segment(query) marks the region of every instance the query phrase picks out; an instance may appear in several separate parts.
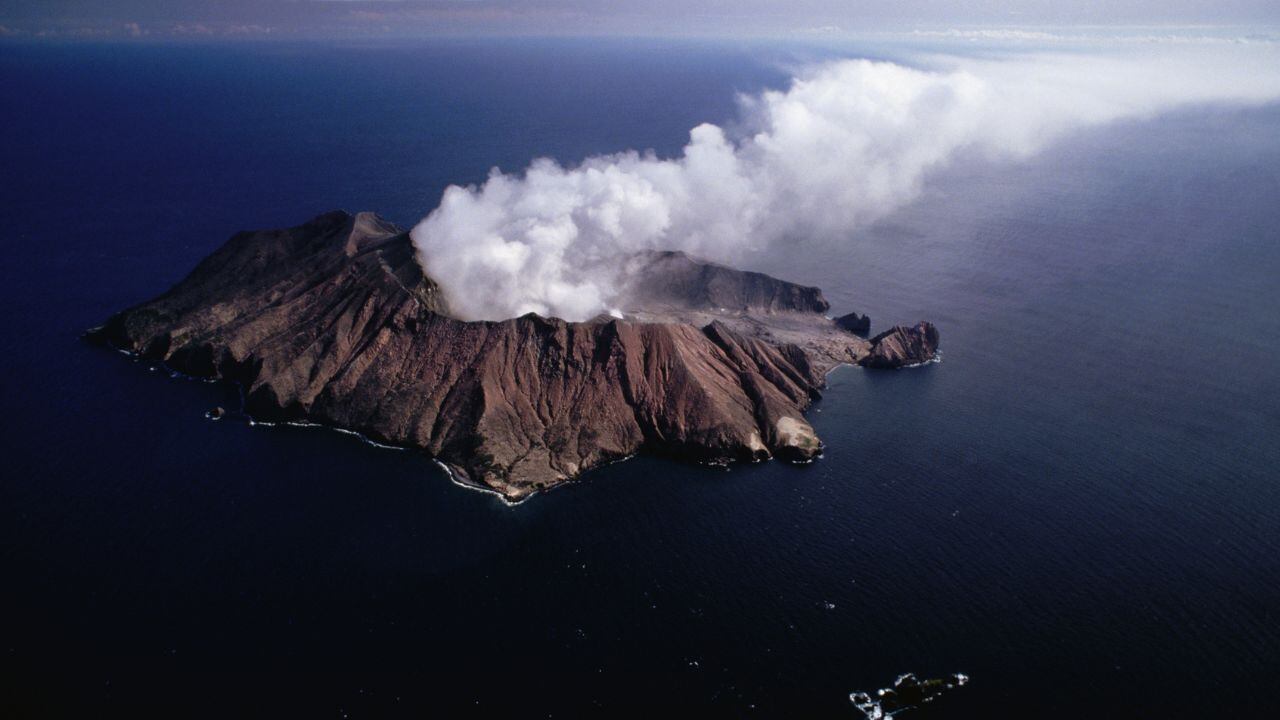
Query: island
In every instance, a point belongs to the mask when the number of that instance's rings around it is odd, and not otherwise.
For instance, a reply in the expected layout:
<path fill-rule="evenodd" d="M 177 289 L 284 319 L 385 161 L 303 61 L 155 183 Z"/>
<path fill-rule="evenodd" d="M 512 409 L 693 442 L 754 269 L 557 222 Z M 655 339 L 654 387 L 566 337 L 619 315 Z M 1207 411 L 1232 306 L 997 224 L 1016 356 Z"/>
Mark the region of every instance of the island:
<path fill-rule="evenodd" d="M 927 322 L 893 328 L 867 340 L 868 318 L 854 313 L 833 321 L 821 290 L 700 260 L 679 252 L 644 252 L 628 259 L 629 279 L 621 312 L 577 323 L 530 314 L 501 321 L 465 321 L 450 314 L 448 299 L 417 258 L 410 234 L 373 214 L 336 211 L 293 228 L 237 233 L 167 293 L 114 315 L 85 336 L 191 376 L 237 382 L 244 388 L 244 412 L 261 421 L 313 423 L 354 431 L 377 443 L 423 450 L 449 470 L 456 481 L 517 501 L 644 450 L 711 464 L 767 460 L 812 461 L 823 447 L 804 415 L 832 368 L 842 364 L 895 369 L 936 359 L 939 332 Z"/>

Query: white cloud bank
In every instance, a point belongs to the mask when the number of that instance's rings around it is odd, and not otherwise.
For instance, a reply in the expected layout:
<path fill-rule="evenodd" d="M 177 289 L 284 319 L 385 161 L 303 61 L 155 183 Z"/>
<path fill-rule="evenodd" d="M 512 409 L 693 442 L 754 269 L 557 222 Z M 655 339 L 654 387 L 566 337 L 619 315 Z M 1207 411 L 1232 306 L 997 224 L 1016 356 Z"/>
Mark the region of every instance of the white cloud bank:
<path fill-rule="evenodd" d="M 678 249 L 730 264 L 746 249 L 809 235 L 848 235 L 913 200 L 929 173 L 966 149 L 997 159 L 1023 159 L 1071 130 L 1128 118 L 1139 118 L 1195 103 L 1266 103 L 1280 98 L 1280 54 L 1273 45 L 1243 47 L 1192 47 L 1166 51 L 1080 54 L 1027 54 L 995 60 L 935 56 L 921 59 L 927 70 L 864 60 L 835 61 L 798 72 L 787 89 L 741 98 L 742 134 L 733 137 L 711 123 L 694 127 L 681 157 L 666 159 L 632 151 L 591 158 L 569 169 L 550 159 L 535 160 L 521 176 L 493 171 L 481 187 L 448 187 L 440 205 L 411 232 L 422 264 L 443 288 L 456 314 L 469 319 L 502 319 L 531 312 L 580 321 L 614 308 L 623 258 L 644 249 Z"/>

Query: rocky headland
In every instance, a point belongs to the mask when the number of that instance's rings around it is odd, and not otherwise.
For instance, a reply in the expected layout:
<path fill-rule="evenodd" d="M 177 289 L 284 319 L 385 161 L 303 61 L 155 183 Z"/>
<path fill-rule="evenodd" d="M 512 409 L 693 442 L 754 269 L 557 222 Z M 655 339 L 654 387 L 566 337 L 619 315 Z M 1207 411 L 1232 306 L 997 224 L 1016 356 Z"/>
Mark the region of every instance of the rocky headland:
<path fill-rule="evenodd" d="M 639 451 L 666 453 L 697 461 L 812 460 L 823 447 L 802 413 L 817 396 L 828 371 L 840 363 L 892 369 L 935 359 L 939 333 L 930 323 L 899 327 L 865 340 L 870 320 L 856 314 L 832 321 L 820 290 L 667 252 L 641 253 L 630 260 L 623 318 L 603 316 L 579 323 L 530 314 L 498 322 L 456 320 L 435 280 L 419 265 L 408 233 L 370 213 L 329 212 L 295 228 L 237 233 L 167 293 L 113 316 L 87 336 L 189 375 L 239 382 L 245 390 L 245 411 L 260 420 L 311 422 L 357 431 L 376 442 L 425 450 L 460 480 L 517 500 Z"/>

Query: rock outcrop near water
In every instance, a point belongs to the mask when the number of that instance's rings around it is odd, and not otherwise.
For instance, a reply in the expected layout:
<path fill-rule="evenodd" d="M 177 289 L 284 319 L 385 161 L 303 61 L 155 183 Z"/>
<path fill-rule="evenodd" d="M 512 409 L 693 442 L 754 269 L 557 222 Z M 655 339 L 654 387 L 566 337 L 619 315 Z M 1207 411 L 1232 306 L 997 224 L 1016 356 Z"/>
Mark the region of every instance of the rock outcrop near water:
<path fill-rule="evenodd" d="M 869 316 L 860 314 L 856 312 L 852 312 L 848 314 L 835 319 L 836 324 L 842 328 L 851 332 L 864 336 L 869 333 L 871 325 Z"/>
<path fill-rule="evenodd" d="M 332 212 L 292 229 L 238 233 L 166 294 L 113 316 L 89 336 L 190 375 L 231 380 L 243 384 L 247 412 L 260 420 L 313 422 L 357 431 L 377 442 L 423 449 L 449 468 L 458 480 L 495 491 L 513 500 L 566 481 L 594 467 L 646 450 L 707 462 L 749 461 L 777 457 L 807 462 L 823 448 L 803 414 L 835 364 L 856 362 L 882 368 L 916 361 L 937 344 L 937 330 L 896 329 L 869 342 L 839 327 L 822 314 L 828 307 L 819 290 L 696 260 L 680 253 L 650 253 L 635 257 L 628 303 L 647 306 L 628 310 L 626 320 L 604 316 L 578 323 L 530 315 L 498 322 L 468 322 L 451 317 L 446 297 L 417 262 L 409 234 L 370 213 Z"/>
<path fill-rule="evenodd" d="M 857 361 L 859 365 L 871 368 L 896 368 L 921 364 L 936 359 L 939 340 L 939 334 L 935 326 L 928 322 L 922 321 L 911 327 L 897 326 L 872 338 L 870 352 Z"/>
<path fill-rule="evenodd" d="M 883 720 L 904 715 L 911 711 L 923 708 L 945 693 L 968 684 L 969 677 L 959 672 L 945 677 L 921 680 L 914 674 L 908 673 L 899 676 L 891 687 L 879 689 L 873 693 L 863 692 L 850 693 L 849 699 L 862 712 L 867 720 Z"/>

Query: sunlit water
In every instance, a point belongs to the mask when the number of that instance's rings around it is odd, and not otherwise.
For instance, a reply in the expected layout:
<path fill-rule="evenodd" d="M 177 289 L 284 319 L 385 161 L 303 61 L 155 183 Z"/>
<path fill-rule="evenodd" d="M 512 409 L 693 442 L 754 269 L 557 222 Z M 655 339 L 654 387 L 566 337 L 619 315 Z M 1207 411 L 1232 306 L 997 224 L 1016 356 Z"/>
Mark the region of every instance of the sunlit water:
<path fill-rule="evenodd" d="M 945 362 L 898 373 L 839 369 L 810 417 L 829 449 L 821 462 L 802 468 L 770 463 L 724 471 L 641 457 L 514 508 L 454 485 L 427 459 L 318 429 L 264 428 L 203 417 L 209 406 L 234 402 L 234 390 L 178 379 L 76 339 L 110 312 L 163 291 L 236 229 L 290 225 L 330 208 L 372 209 L 407 225 L 431 207 L 447 182 L 481 180 L 491 164 L 514 170 L 538 153 L 569 159 L 633 146 L 676 152 L 695 123 L 733 117 L 733 93 L 782 84 L 794 52 L 722 45 L 449 42 L 432 46 L 0 46 L 0 160 L 7 256 L 0 269 L 4 318 L 0 556 L 4 563 L 5 702 L 19 706 L 89 703 L 105 710 L 308 710 L 322 717 L 436 711 L 556 716 L 680 706 L 710 716 L 858 716 L 848 693 L 889 685 L 900 673 L 973 678 L 931 708 L 940 717 L 1131 717 L 1256 716 L 1272 705 L 1280 655 L 1280 391 L 1276 360 L 1280 330 L 1280 109 L 1199 109 L 1077 134 L 1029 162 L 1001 166 L 966 159 L 935 177 L 919 202 L 854 238 L 814 239 L 742 263 L 824 287 L 836 311 L 868 311 L 875 325 L 929 318 L 941 327 Z"/>

